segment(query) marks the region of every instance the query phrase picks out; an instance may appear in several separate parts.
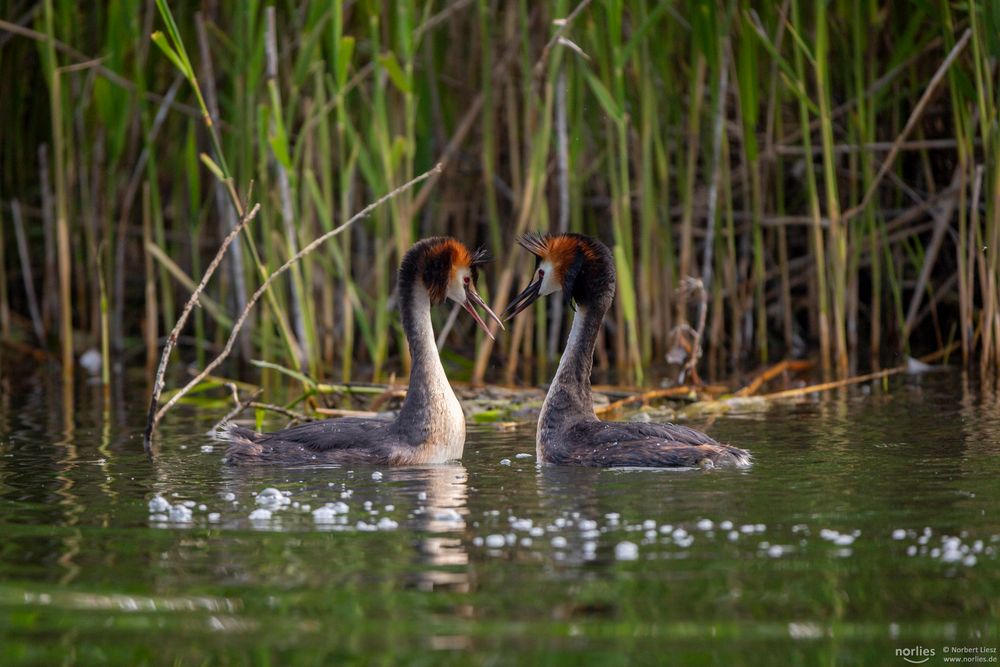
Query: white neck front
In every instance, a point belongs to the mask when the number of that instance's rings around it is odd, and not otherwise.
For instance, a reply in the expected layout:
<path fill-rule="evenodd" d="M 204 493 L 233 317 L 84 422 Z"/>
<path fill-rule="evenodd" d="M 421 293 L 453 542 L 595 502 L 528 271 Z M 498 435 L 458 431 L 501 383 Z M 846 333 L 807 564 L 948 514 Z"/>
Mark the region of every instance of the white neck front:
<path fill-rule="evenodd" d="M 440 462 L 460 458 L 464 447 L 465 431 L 464 413 L 445 373 L 436 344 L 431 317 L 429 295 L 423 285 L 411 285 L 409 295 L 400 294 L 404 331 L 408 341 L 412 362 L 408 392 L 396 423 L 414 445 L 427 451 L 421 456 L 422 462 Z"/>
<path fill-rule="evenodd" d="M 539 417 L 537 437 L 538 460 L 543 460 L 542 453 L 544 448 L 567 423 L 595 419 L 590 379 L 597 334 L 604 316 L 604 312 L 595 312 L 581 306 L 574 317 L 572 326 L 558 368 L 545 398 Z"/>

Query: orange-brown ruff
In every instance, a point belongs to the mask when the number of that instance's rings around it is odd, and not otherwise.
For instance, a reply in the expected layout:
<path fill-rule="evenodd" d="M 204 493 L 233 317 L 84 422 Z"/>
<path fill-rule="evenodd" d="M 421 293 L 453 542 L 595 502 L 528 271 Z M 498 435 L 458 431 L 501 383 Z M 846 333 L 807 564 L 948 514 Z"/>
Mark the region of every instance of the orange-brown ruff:
<path fill-rule="evenodd" d="M 539 258 L 532 283 L 512 301 L 505 314 L 511 318 L 544 294 L 559 291 L 577 307 L 569 337 L 556 374 L 548 391 L 539 417 L 536 441 L 538 460 L 549 463 L 597 467 L 679 467 L 750 466 L 752 456 L 745 450 L 719 443 L 704 433 L 679 425 L 605 422 L 598 419 L 594 411 L 590 380 L 597 336 L 614 296 L 616 279 L 613 257 L 606 245 L 593 238 L 576 234 L 564 234 L 552 236 L 527 236 L 520 239 L 520 244 Z"/>
<path fill-rule="evenodd" d="M 465 439 L 465 419 L 461 406 L 448 381 L 439 357 L 431 322 L 430 307 L 449 298 L 460 302 L 481 326 L 487 328 L 472 306 L 484 307 L 488 314 L 499 321 L 480 299 L 475 289 L 478 265 L 486 259 L 484 251 L 471 252 L 461 243 L 452 238 L 438 237 L 417 242 L 403 257 L 398 276 L 399 306 L 412 360 L 409 390 L 397 419 L 342 418 L 308 423 L 272 433 L 259 433 L 229 423 L 217 435 L 230 443 L 226 461 L 231 464 L 273 464 L 298 465 L 363 463 L 397 465 L 438 463 L 461 458 Z"/>

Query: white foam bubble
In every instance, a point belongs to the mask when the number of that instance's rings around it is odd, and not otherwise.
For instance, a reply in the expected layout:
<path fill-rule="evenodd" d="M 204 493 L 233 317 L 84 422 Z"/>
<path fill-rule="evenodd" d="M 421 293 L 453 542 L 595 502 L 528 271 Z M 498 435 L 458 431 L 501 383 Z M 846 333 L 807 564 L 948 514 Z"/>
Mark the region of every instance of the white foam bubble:
<path fill-rule="evenodd" d="M 438 521 L 453 522 L 463 522 L 463 516 L 453 508 L 443 508 L 435 511 L 432 516 L 433 519 Z"/>
<path fill-rule="evenodd" d="M 156 495 L 148 502 L 148 508 L 150 513 L 159 513 L 168 512 L 171 507 L 170 503 L 160 495 Z"/>
<path fill-rule="evenodd" d="M 182 504 L 177 504 L 170 508 L 169 516 L 170 521 L 180 523 L 187 523 L 192 521 L 192 513 L 191 509 Z"/>
<path fill-rule="evenodd" d="M 290 504 L 291 501 L 277 489 L 269 487 L 257 494 L 256 499 L 256 504 L 272 509 L 275 509 L 284 505 Z"/>
<path fill-rule="evenodd" d="M 387 531 L 394 530 L 398 528 L 398 522 L 388 517 L 382 517 L 377 524 L 378 529 L 383 531 Z"/>
<path fill-rule="evenodd" d="M 336 517 L 338 513 L 329 507 L 321 507 L 312 511 L 313 520 L 317 523 L 332 523 L 336 521 Z"/>
<path fill-rule="evenodd" d="M 639 555 L 639 547 L 635 543 L 628 541 L 621 541 L 615 547 L 615 556 L 616 560 L 627 561 L 636 560 Z"/>

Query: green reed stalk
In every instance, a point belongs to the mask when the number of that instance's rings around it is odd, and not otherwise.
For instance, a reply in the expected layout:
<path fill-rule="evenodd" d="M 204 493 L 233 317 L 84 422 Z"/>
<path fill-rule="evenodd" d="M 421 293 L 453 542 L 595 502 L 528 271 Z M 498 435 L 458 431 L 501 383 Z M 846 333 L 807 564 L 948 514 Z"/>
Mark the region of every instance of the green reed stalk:
<path fill-rule="evenodd" d="M 8 199 L 37 200 L 36 168 L 38 145 L 52 146 L 48 225 L 36 234 L 35 206 L 24 208 L 30 259 L 49 256 L 41 318 L 101 337 L 101 286 L 92 269 L 101 262 L 115 312 L 110 329 L 116 350 L 139 330 L 144 311 L 120 307 L 143 299 L 142 283 L 118 279 L 142 249 L 138 197 L 127 196 L 130 172 L 145 154 L 138 179 L 149 184 L 149 233 L 157 266 L 156 321 L 172 319 L 178 279 L 190 281 L 203 268 L 200 253 L 229 225 L 236 184 L 253 182 L 265 209 L 242 240 L 247 265 L 224 271 L 205 304 L 233 304 L 300 244 L 347 218 L 366 197 L 403 180 L 446 144 L 474 98 L 484 101 L 433 196 L 405 197 L 300 263 L 290 286 L 270 290 L 257 326 L 247 326 L 246 353 L 282 368 L 297 367 L 301 342 L 310 375 L 333 371 L 346 381 L 373 370 L 381 377 L 405 367 L 405 350 L 391 305 L 396 262 L 416 235 L 450 233 L 471 244 L 486 241 L 497 260 L 485 273 L 482 290 L 501 303 L 521 284 L 532 261 L 511 245 L 519 231 L 565 228 L 601 236 L 614 247 L 621 292 L 595 358 L 598 367 L 619 364 L 621 381 L 658 377 L 675 316 L 674 287 L 712 242 L 708 371 L 724 377 L 775 355 L 772 335 L 785 348 L 818 338 L 820 359 L 840 373 L 878 357 L 906 323 L 901 310 L 932 232 L 917 200 L 939 196 L 947 175 L 958 175 L 954 227 L 928 280 L 935 305 L 908 338 L 915 353 L 949 337 L 948 317 L 956 319 L 965 361 L 1000 362 L 1000 269 L 989 250 L 997 237 L 997 6 L 989 2 L 917 4 L 900 14 L 884 1 L 754 4 L 747 0 L 646 4 L 612 0 L 588 6 L 536 71 L 541 49 L 577 2 L 539 3 L 316 3 L 272 9 L 278 30 L 271 77 L 267 77 L 267 5 L 253 0 L 229 7 L 158 0 L 149 13 L 114 3 L 88 13 L 87 31 L 74 24 L 83 6 L 73 0 L 40 3 L 38 40 L 0 22 L 4 74 L 41 44 L 40 75 L 59 78 L 46 119 L 23 116 L 32 90 L 20 77 L 0 77 L 0 124 L 24 127 L 0 147 L 0 183 Z M 548 350 L 558 350 L 565 330 L 558 311 L 541 305 L 499 340 L 502 361 L 463 319 L 449 341 L 448 369 L 458 371 L 474 350 L 473 379 L 548 379 Z M 839 214 L 839 198 L 854 203 L 874 187 L 879 167 L 927 81 L 968 25 L 970 46 L 948 69 L 949 101 L 933 100 L 863 211 Z M 225 323 L 193 313 L 195 339 L 226 340 Z M 719 183 L 715 242 L 704 236 L 707 191 Z M 153 91 L 167 90 L 179 70 L 195 92 L 165 103 Z M 10 289 L 13 337 L 29 307 L 21 289 Z M 198 35 L 198 77 L 178 36 L 194 26 Z M 160 14 L 166 27 L 157 40 L 167 58 L 149 58 L 148 34 Z M 69 233 L 68 289 L 62 290 L 58 244 Z M 726 97 L 718 93 L 723 52 L 728 53 L 733 85 Z M 217 178 L 224 193 L 218 211 L 201 202 Z M 261 380 L 270 391 L 288 380 L 266 366 Z M 555 84 L 561 74 L 559 113 L 566 131 L 554 131 Z M 196 142 L 206 130 L 209 149 L 202 170 Z M 715 119 L 723 121 L 718 161 L 713 158 Z M 153 132 L 161 104 L 165 110 L 162 132 Z M 567 138 L 566 160 L 557 148 L 561 135 Z M 64 317 L 66 293 L 76 308 Z M 46 41 L 57 34 L 70 49 Z"/>
<path fill-rule="evenodd" d="M 750 207 L 753 254 L 753 270 L 751 281 L 754 287 L 755 305 L 756 342 L 760 363 L 767 363 L 769 358 L 767 334 L 765 249 L 761 221 L 763 214 L 764 198 L 759 150 L 757 139 L 757 130 L 760 104 L 757 41 L 745 33 L 738 43 L 738 56 L 736 62 L 736 74 L 742 135 L 743 162 L 747 167 L 750 184 Z M 741 31 L 749 33 L 750 27 L 741 22 Z M 719 104 L 726 103 L 722 99 Z"/>
<path fill-rule="evenodd" d="M 185 77 L 192 86 L 215 152 L 215 159 L 202 156 L 202 162 L 225 184 L 230 196 L 232 205 L 238 214 L 242 215 L 243 205 L 236 192 L 232 176 L 222 150 L 218 132 L 203 96 L 197 76 L 188 56 L 175 21 L 165 0 L 156 0 L 157 8 L 168 30 L 169 39 L 161 33 L 153 33 L 152 40 Z M 280 306 L 273 290 L 269 287 L 266 293 L 267 302 L 278 323 L 292 360 L 301 359 L 301 353 L 297 342 L 293 336 L 284 309 Z M 266 280 L 268 272 L 258 253 L 249 230 L 244 230 L 251 254 L 262 280 Z"/>
<path fill-rule="evenodd" d="M 829 310 L 827 282 L 826 254 L 819 199 L 817 188 L 815 169 L 812 157 L 812 149 L 809 108 L 805 100 L 799 95 L 799 111 L 806 170 L 805 178 L 808 196 L 809 209 L 812 220 L 812 246 L 818 297 L 818 325 L 820 341 L 820 359 L 824 374 L 830 371 L 830 343 Z M 805 52 L 805 45 L 797 41 L 793 48 L 793 59 L 799 86 L 804 89 L 806 80 L 805 76 L 804 55 L 808 55 L 812 62 L 812 55 Z M 803 27 L 798 0 L 791 0 L 792 23 L 795 31 L 801 35 Z"/>
<path fill-rule="evenodd" d="M 686 140 L 687 150 L 683 169 L 680 175 L 683 184 L 682 197 L 682 211 L 678 272 L 680 281 L 691 275 L 694 252 L 693 245 L 693 226 L 694 204 L 699 146 L 700 142 L 701 110 L 703 102 L 706 70 L 706 58 L 700 49 L 693 52 L 694 67 L 692 68 L 688 87 L 690 94 Z M 680 322 L 686 322 L 687 318 L 682 304 L 677 309 L 676 319 Z"/>
<path fill-rule="evenodd" d="M 847 252 L 848 238 L 841 220 L 836 168 L 833 151 L 833 133 L 829 99 L 829 41 L 826 8 L 824 0 L 815 0 L 815 70 L 822 144 L 823 167 L 826 198 L 826 208 L 829 221 L 829 238 L 832 249 L 832 282 L 830 286 L 833 302 L 834 316 L 833 320 L 834 330 L 833 336 L 836 347 L 836 367 L 841 378 L 848 375 L 848 354 L 846 334 Z"/>
<path fill-rule="evenodd" d="M 56 239 L 57 243 L 61 356 L 65 406 L 67 413 L 72 413 L 72 403 L 75 362 L 73 344 L 71 265 L 71 236 L 66 185 L 65 145 L 63 135 L 63 104 L 62 77 L 55 51 L 54 42 L 56 35 L 53 25 L 54 14 L 51 0 L 45 0 L 44 10 L 46 33 L 48 37 L 46 57 L 47 76 L 50 87 L 50 109 L 52 128 L 56 209 Z"/>

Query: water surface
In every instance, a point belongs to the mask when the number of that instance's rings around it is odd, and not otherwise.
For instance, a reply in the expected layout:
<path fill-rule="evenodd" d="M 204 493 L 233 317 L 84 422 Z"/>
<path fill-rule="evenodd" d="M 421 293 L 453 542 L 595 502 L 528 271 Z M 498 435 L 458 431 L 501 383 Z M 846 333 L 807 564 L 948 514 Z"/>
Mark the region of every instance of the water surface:
<path fill-rule="evenodd" d="M 0 664 L 198 664 L 318 665 L 373 661 L 514 664 L 622 664 L 676 662 L 707 664 L 906 664 L 895 650 L 918 647 L 936 650 L 929 664 L 940 664 L 946 647 L 997 647 L 1000 604 L 1000 397 L 974 388 L 957 372 L 913 377 L 693 425 L 754 452 L 756 463 L 749 471 L 600 471 L 536 466 L 533 424 L 510 431 L 472 425 L 462 464 L 417 468 L 232 469 L 221 464 L 223 449 L 203 434 L 222 412 L 184 408 L 168 416 L 152 463 L 141 452 L 142 389 L 104 409 L 97 389 L 78 395 L 74 428 L 64 429 L 57 392 L 47 377 L 2 382 L 0 417 Z"/>

